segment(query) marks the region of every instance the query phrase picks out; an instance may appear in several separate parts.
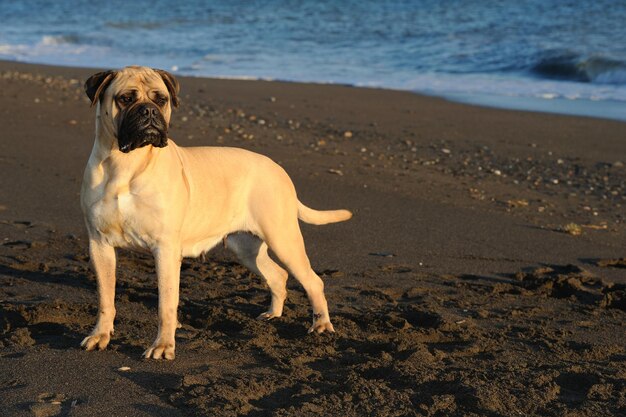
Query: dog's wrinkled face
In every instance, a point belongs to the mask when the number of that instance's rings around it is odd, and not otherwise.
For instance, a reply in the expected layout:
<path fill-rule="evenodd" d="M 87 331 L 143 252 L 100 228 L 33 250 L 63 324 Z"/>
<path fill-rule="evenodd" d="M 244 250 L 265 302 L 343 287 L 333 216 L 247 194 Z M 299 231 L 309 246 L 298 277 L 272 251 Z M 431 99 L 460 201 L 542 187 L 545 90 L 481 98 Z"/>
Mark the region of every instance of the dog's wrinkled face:
<path fill-rule="evenodd" d="M 85 84 L 85 91 L 94 104 L 98 103 L 98 116 L 103 129 L 115 137 L 120 151 L 127 153 L 135 149 L 147 146 L 163 147 L 167 146 L 167 134 L 172 106 L 176 107 L 178 103 L 177 95 L 179 88 L 178 83 L 173 76 L 165 71 L 152 69 L 144 67 L 127 67 L 118 71 L 110 71 L 96 74 L 89 78 Z"/>

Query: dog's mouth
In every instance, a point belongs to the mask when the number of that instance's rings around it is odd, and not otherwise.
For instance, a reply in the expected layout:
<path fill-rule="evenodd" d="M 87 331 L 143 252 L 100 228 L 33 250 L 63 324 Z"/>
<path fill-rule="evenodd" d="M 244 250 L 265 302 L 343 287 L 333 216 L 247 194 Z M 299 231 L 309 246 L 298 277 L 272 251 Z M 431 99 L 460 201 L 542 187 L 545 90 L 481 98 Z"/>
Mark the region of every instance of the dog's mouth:
<path fill-rule="evenodd" d="M 143 130 L 134 132 L 134 134 L 129 134 L 118 137 L 118 143 L 120 151 L 127 153 L 135 149 L 151 145 L 155 147 L 163 147 L 167 146 L 167 136 L 165 132 L 154 127 L 150 127 Z"/>
<path fill-rule="evenodd" d="M 118 130 L 118 145 L 121 152 L 128 153 L 135 149 L 147 146 L 162 147 L 167 146 L 167 124 L 161 114 L 146 116 L 140 108 L 138 111 L 132 112 L 125 115 Z"/>

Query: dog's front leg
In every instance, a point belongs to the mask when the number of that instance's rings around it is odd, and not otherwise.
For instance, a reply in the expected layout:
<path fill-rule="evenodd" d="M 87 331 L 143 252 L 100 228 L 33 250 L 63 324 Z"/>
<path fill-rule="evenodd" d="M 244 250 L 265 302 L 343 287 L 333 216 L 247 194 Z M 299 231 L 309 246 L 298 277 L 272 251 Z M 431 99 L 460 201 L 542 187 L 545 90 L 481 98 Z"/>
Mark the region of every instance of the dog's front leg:
<path fill-rule="evenodd" d="M 159 328 L 157 336 L 151 347 L 147 349 L 144 353 L 145 358 L 159 359 L 164 358 L 170 360 L 174 359 L 175 355 L 175 331 L 177 327 L 177 311 L 179 300 L 179 290 L 181 259 L 181 251 L 179 247 L 175 246 L 159 246 L 154 253 L 158 283 L 159 301 L 158 308 Z"/>
<path fill-rule="evenodd" d="M 115 248 L 97 239 L 90 239 L 89 246 L 90 259 L 96 274 L 98 287 L 99 305 L 97 323 L 90 335 L 81 342 L 81 346 L 88 350 L 92 350 L 96 348 L 103 349 L 107 346 L 114 331 L 114 320 L 116 312 L 114 304 L 115 292 L 115 284 L 116 280 L 115 275 L 116 261 Z"/>

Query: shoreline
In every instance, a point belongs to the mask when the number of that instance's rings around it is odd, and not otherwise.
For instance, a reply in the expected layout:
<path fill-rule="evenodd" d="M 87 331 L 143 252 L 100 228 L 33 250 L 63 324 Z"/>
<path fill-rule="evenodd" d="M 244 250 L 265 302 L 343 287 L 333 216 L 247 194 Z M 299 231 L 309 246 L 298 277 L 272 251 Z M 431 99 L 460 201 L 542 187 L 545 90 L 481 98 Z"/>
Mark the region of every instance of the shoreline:
<path fill-rule="evenodd" d="M 91 330 L 97 314 L 96 281 L 89 265 L 88 242 L 78 201 L 83 172 L 93 142 L 95 114 L 83 90 L 83 81 L 96 70 L 0 62 L 0 290 L 0 389 L 8 415 L 120 415 L 177 417 L 201 415 L 339 415 L 343 416 L 510 415 L 581 417 L 623 415 L 626 300 L 626 215 L 626 123 L 608 120 L 496 109 L 461 104 L 407 92 L 328 85 L 181 77 L 181 106 L 173 112 L 169 135 L 181 146 L 233 146 L 259 152 L 278 162 L 289 174 L 303 203 L 317 209 L 349 208 L 355 215 L 350 221 L 321 227 L 301 225 L 312 267 L 322 277 L 336 334 L 306 335 L 311 313 L 304 291 L 292 277 L 284 315 L 267 323 L 254 320 L 268 306 L 268 291 L 262 279 L 246 270 L 223 247 L 212 250 L 205 259 L 182 259 L 177 357 L 172 363 L 139 359 L 155 336 L 158 303 L 153 259 L 120 249 L 117 254 L 116 332 L 107 350 L 87 353 L 77 346 Z"/>
<path fill-rule="evenodd" d="M 515 111 L 523 111 L 541 113 L 556 114 L 566 116 L 584 117 L 607 120 L 611 120 L 626 123 L 626 103 L 622 102 L 605 100 L 601 101 L 581 100 L 572 100 L 561 97 L 546 99 L 535 97 L 514 97 L 474 94 L 470 95 L 456 94 L 445 94 L 440 96 L 454 102 L 471 105 Z"/>
<path fill-rule="evenodd" d="M 382 86 L 371 86 L 348 83 L 341 83 L 310 81 L 296 81 L 248 76 L 210 76 L 179 73 L 175 71 L 171 71 L 176 77 L 232 81 L 250 81 L 288 83 L 308 85 L 333 86 L 411 93 L 419 96 L 437 98 L 460 104 L 503 110 L 553 114 L 564 116 L 585 117 L 616 121 L 626 123 L 626 104 L 616 101 L 604 100 L 598 101 L 574 99 L 574 100 L 561 97 L 546 99 L 538 97 L 509 96 L 492 94 L 431 92 L 391 88 Z M 68 70 L 99 70 L 98 68 L 57 65 L 56 64 L 36 63 L 0 59 L 0 64 L 10 66 L 14 64 L 35 67 L 39 66 L 43 68 L 64 68 Z"/>

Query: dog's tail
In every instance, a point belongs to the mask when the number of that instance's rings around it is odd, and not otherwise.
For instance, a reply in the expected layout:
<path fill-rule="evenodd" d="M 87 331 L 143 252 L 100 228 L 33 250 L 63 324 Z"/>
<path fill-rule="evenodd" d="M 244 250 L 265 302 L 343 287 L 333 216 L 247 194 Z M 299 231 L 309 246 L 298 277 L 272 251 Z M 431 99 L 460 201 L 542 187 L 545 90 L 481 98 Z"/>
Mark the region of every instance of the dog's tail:
<path fill-rule="evenodd" d="M 298 218 L 307 223 L 315 225 L 321 225 L 338 222 L 345 221 L 351 218 L 352 214 L 350 211 L 342 209 L 338 210 L 315 210 L 308 207 L 299 201 L 298 202 Z"/>

